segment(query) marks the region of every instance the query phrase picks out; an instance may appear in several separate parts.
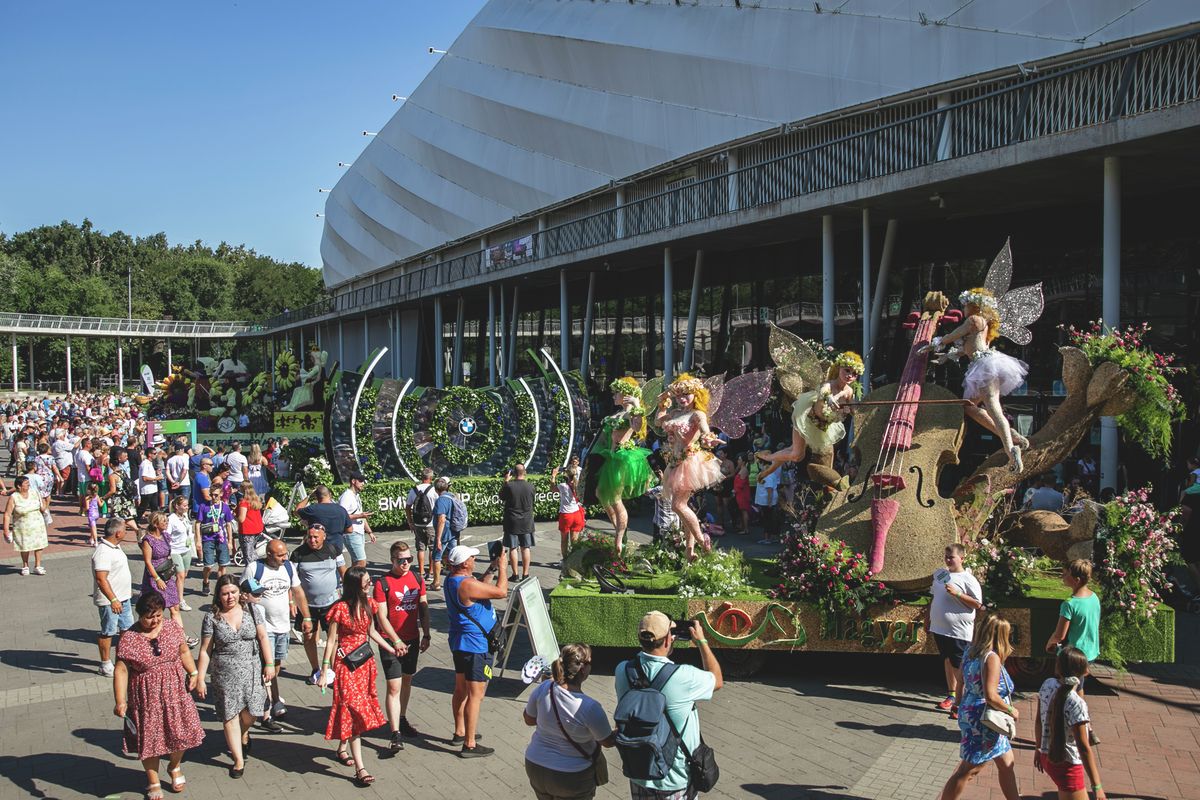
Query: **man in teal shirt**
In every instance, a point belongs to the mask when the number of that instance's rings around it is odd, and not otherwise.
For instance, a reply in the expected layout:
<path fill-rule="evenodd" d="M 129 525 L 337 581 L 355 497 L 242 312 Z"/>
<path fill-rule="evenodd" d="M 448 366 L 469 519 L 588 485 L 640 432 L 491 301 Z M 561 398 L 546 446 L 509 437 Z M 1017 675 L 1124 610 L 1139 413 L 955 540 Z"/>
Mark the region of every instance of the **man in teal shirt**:
<path fill-rule="evenodd" d="M 701 700 L 710 700 L 714 691 L 722 687 L 723 679 L 720 667 L 704 636 L 699 622 L 693 621 L 691 625 L 692 640 L 699 650 L 702 666 L 680 665 L 662 689 L 666 704 L 666 711 L 688 752 L 693 752 L 700 743 L 701 736 L 699 715 L 695 703 Z M 668 659 L 675 640 L 671 618 L 659 611 L 649 611 L 639 623 L 638 639 L 642 652 L 636 656 L 647 679 L 652 681 L 663 665 L 673 663 Z M 631 800 L 689 800 L 696 796 L 696 790 L 689 786 L 688 770 L 683 748 L 676 750 L 674 762 L 666 777 L 658 781 L 630 780 Z M 630 689 L 624 662 L 616 668 L 615 685 L 618 702 Z"/>

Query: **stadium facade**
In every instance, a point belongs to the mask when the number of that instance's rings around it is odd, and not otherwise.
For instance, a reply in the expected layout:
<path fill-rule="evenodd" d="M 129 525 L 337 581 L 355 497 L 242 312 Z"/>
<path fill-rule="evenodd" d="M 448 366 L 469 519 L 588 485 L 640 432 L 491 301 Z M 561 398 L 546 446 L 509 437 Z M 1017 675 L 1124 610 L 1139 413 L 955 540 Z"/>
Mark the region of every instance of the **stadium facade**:
<path fill-rule="evenodd" d="M 978 281 L 989 257 L 1012 236 L 1017 284 L 1044 281 L 1048 304 L 1030 347 L 1012 349 L 1035 366 L 1027 392 L 1009 407 L 1032 425 L 1056 403 L 1058 323 L 1148 319 L 1163 342 L 1197 361 L 1200 237 L 1195 224 L 1200 176 L 1200 10 L 1189 0 L 833 0 L 829 2 L 706 0 L 491 0 L 336 185 L 326 204 L 322 256 L 331 299 L 270 321 L 275 341 L 317 341 L 350 370 L 386 345 L 375 376 L 411 378 L 426 385 L 495 383 L 533 368 L 525 352 L 549 345 L 560 363 L 600 380 L 617 373 L 671 372 L 699 365 L 711 372 L 764 364 L 766 320 L 868 354 L 876 382 L 896 373 L 906 351 L 897 320 L 928 287 L 955 293 Z M 1105 485 L 1118 484 L 1115 428 L 1103 430 Z"/>

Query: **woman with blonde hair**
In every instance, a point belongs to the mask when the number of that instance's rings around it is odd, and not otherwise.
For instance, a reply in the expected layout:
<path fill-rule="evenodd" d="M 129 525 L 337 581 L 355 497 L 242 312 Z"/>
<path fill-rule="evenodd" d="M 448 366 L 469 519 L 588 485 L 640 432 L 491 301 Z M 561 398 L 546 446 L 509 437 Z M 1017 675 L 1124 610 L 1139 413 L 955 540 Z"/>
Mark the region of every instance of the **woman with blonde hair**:
<path fill-rule="evenodd" d="M 960 763 L 945 785 L 941 800 L 958 800 L 970 780 L 982 770 L 989 761 L 994 761 L 998 769 L 1000 786 L 1006 800 L 1019 800 L 1014 758 L 1009 737 L 993 730 L 983 724 L 984 710 L 991 708 L 1019 719 L 1019 711 L 1010 703 L 1014 685 L 1003 664 L 1011 653 L 1011 623 L 993 614 L 976 623 L 972 644 L 962 665 L 964 696 L 959 705 L 960 747 Z"/>
<path fill-rule="evenodd" d="M 582 692 L 581 685 L 591 673 L 591 648 L 582 644 L 567 644 L 561 648 L 560 657 L 551 664 L 551 680 L 543 681 L 531 694 L 523 713 L 524 723 L 536 729 L 525 752 L 525 769 L 535 796 L 540 800 L 588 800 L 594 797 L 596 786 L 607 781 L 607 766 L 599 747 L 613 747 L 615 736 L 606 713 L 599 703 Z"/>
<path fill-rule="evenodd" d="M 711 451 L 721 441 L 711 430 L 708 423 L 709 392 L 700 380 L 687 373 L 681 373 L 660 398 L 655 422 L 667 435 L 667 445 L 661 450 L 667 465 L 663 479 L 664 490 L 668 495 L 686 538 L 686 556 L 688 562 L 695 560 L 695 546 L 710 548 L 701 530 L 698 518 L 687 502 L 693 494 L 717 483 L 722 479 L 720 462 Z"/>
<path fill-rule="evenodd" d="M 247 466 L 245 472 L 246 480 L 253 484 L 254 489 L 260 496 L 265 497 L 270 493 L 270 484 L 267 474 L 270 467 L 268 460 L 262 452 L 260 445 L 256 442 L 252 444 L 247 459 Z"/>
<path fill-rule="evenodd" d="M 242 499 L 238 502 L 236 516 L 239 534 L 239 540 L 244 562 L 247 567 L 258 558 L 257 553 L 257 546 L 264 529 L 261 512 L 263 506 L 263 502 L 250 481 L 243 481 L 240 487 Z"/>

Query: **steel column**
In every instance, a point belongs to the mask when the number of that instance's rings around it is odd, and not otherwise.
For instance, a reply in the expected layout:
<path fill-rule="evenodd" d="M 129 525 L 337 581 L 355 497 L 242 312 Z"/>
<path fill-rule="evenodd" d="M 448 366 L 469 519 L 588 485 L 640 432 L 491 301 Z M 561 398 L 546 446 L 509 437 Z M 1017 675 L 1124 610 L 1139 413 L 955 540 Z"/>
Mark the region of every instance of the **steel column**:
<path fill-rule="evenodd" d="M 12 359 L 12 386 L 14 394 L 19 391 L 19 380 L 18 351 L 15 333 L 11 335 Z"/>
<path fill-rule="evenodd" d="M 463 384 L 463 351 L 465 316 L 465 298 L 460 295 L 457 299 L 455 333 L 452 370 L 452 384 L 459 385 Z"/>
<path fill-rule="evenodd" d="M 434 380 L 436 389 L 445 389 L 443 333 L 443 311 L 441 297 L 437 296 L 433 300 L 434 353 Z"/>
<path fill-rule="evenodd" d="M 505 379 L 512 379 L 515 374 L 515 364 L 517 357 L 517 340 L 519 329 L 519 284 L 515 284 L 513 290 L 511 309 L 510 332 L 507 353 L 505 360 Z"/>
<path fill-rule="evenodd" d="M 862 219 L 861 245 L 862 253 L 862 299 L 860 311 L 862 318 L 862 346 L 864 359 L 868 359 L 871 336 L 871 321 L 870 310 L 872 297 L 871 292 L 871 253 L 870 208 L 862 208 Z M 870 369 L 865 369 L 861 379 L 863 393 L 869 392 L 870 387 Z"/>
<path fill-rule="evenodd" d="M 34 357 L 34 341 L 31 339 L 28 346 L 29 352 L 30 372 L 29 379 L 30 390 L 36 390 L 35 368 Z"/>
<path fill-rule="evenodd" d="M 567 277 L 565 269 L 560 271 L 560 279 L 559 283 L 560 293 L 560 367 L 565 372 L 570 370 L 569 310 L 568 299 Z"/>
<path fill-rule="evenodd" d="M 882 308 L 888 285 L 889 272 L 893 254 L 898 223 L 896 219 L 889 219 L 887 224 L 878 275 L 875 287 L 871 310 L 870 337 L 870 344 L 864 356 L 867 360 L 867 373 L 871 375 L 873 356 L 881 326 Z"/>
<path fill-rule="evenodd" d="M 503 284 L 497 286 L 497 292 L 499 303 L 498 342 L 498 364 L 497 373 L 499 382 L 503 383 L 507 374 L 507 344 L 506 340 L 507 328 L 506 304 Z"/>
<path fill-rule="evenodd" d="M 65 336 L 65 343 L 66 369 L 66 392 L 70 395 L 73 391 L 72 361 L 71 356 L 71 341 L 70 336 Z"/>
<path fill-rule="evenodd" d="M 276 357 L 276 346 L 274 337 L 270 337 L 269 344 L 271 383 L 271 390 L 272 398 L 274 398 L 277 392 L 276 381 L 276 371 L 275 367 Z"/>
<path fill-rule="evenodd" d="M 673 266 L 671 248 L 666 246 L 663 251 L 663 360 L 664 384 L 669 384 L 673 378 L 673 344 L 674 322 L 673 295 Z"/>
<path fill-rule="evenodd" d="M 1121 174 L 1119 157 L 1109 156 L 1104 159 L 1103 206 L 1102 289 L 1102 322 L 1108 327 L 1115 330 L 1120 326 L 1121 256 Z M 1100 486 L 1118 489 L 1118 432 L 1115 417 L 1101 417 Z"/>
<path fill-rule="evenodd" d="M 118 381 L 118 393 L 123 393 L 124 379 L 123 356 L 123 351 L 121 339 L 117 337 L 117 349 L 116 353 L 117 357 L 117 365 L 118 371 L 117 375 Z"/>
<path fill-rule="evenodd" d="M 495 295 L 494 286 L 488 285 L 488 329 L 487 333 L 488 341 L 488 386 L 494 386 L 496 382 L 496 352 L 495 329 L 496 316 L 495 311 Z"/>
<path fill-rule="evenodd" d="M 833 344 L 835 339 L 835 331 L 834 327 L 835 317 L 835 291 L 834 239 L 833 216 L 825 213 L 822 217 L 822 339 L 825 344 Z"/>
<path fill-rule="evenodd" d="M 695 258 L 692 287 L 692 291 L 690 299 L 686 338 L 684 346 L 683 367 L 684 371 L 690 371 L 694 365 L 694 344 L 698 313 L 698 307 L 701 288 L 704 250 L 697 250 Z"/>
<path fill-rule="evenodd" d="M 363 320 L 363 340 L 364 348 L 363 350 L 364 366 L 370 357 L 371 352 L 370 343 L 368 318 L 364 315 Z"/>
<path fill-rule="evenodd" d="M 337 327 L 338 333 L 338 362 L 344 370 L 346 367 L 344 352 L 344 338 L 343 321 L 339 318 Z M 298 356 L 302 365 L 303 363 L 304 353 L 302 335 L 300 341 L 301 347 L 298 352 Z"/>
<path fill-rule="evenodd" d="M 595 314 L 594 301 L 596 274 L 593 270 L 589 275 L 582 338 L 582 350 L 580 364 L 580 373 L 586 380 L 590 367 L 590 352 Z"/>
<path fill-rule="evenodd" d="M 166 371 L 168 376 L 172 374 L 173 362 L 173 356 L 171 340 L 167 338 L 166 342 L 167 362 Z M 273 367 L 273 355 L 272 357 L 272 369 Z"/>

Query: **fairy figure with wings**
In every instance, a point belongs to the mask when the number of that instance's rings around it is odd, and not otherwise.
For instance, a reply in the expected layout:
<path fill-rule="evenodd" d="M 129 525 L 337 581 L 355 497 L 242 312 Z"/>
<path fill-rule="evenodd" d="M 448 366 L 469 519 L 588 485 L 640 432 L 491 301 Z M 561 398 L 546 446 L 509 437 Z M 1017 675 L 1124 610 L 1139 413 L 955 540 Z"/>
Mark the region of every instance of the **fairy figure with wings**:
<path fill-rule="evenodd" d="M 686 373 L 680 374 L 656 400 L 655 426 L 663 431 L 667 441 L 662 451 L 666 464 L 662 484 L 685 534 L 687 561 L 694 561 L 696 545 L 705 546 L 698 517 L 688 504 L 691 494 L 716 484 L 723 478 L 720 461 L 712 451 L 721 440 L 712 430 L 717 428 L 734 440 L 745 434 L 744 418 L 758 411 L 769 400 L 772 370 L 740 375 L 726 384 L 720 375 L 703 381 Z M 646 384 L 652 389 L 662 385 L 660 381 Z"/>
<path fill-rule="evenodd" d="M 1025 381 L 1029 366 L 1025 362 L 993 348 L 991 343 L 1001 335 L 1017 344 L 1026 345 L 1033 339 L 1027 326 L 1039 318 L 1045 306 L 1041 283 L 1009 291 L 1013 270 L 1010 244 L 1007 240 L 989 269 L 983 286 L 962 292 L 958 298 L 966 316 L 963 323 L 947 335 L 933 338 L 922 350 L 938 353 L 937 361 L 966 357 L 969 361 L 965 374 L 963 396 L 968 402 L 966 415 L 999 437 L 1009 460 L 1009 468 L 1015 473 L 1023 470 L 1022 449 L 1029 447 L 1028 440 L 1010 427 L 999 398 L 1012 392 Z M 941 355 L 941 349 L 956 343 L 960 345 Z"/>
<path fill-rule="evenodd" d="M 799 462 L 809 457 L 808 474 L 811 479 L 835 491 L 846 490 L 849 480 L 833 469 L 834 447 L 846 434 L 844 420 L 852 413 L 851 404 L 861 396 L 861 385 L 857 382 L 864 369 L 862 358 L 852 351 L 843 352 L 831 360 L 825 359 L 806 342 L 788 331 L 772 325 L 769 340 L 770 353 L 777 366 L 780 382 L 786 393 L 794 399 L 792 410 L 793 441 L 790 446 L 777 452 L 761 451 L 756 456 L 770 465 L 758 474 L 761 480 L 787 462 Z"/>
<path fill-rule="evenodd" d="M 655 478 L 648 463 L 649 450 L 637 445 L 647 435 L 646 412 L 642 404 L 641 389 L 636 379 L 622 376 L 609 384 L 617 411 L 603 420 L 598 438 L 589 452 L 604 461 L 599 468 L 596 480 L 596 495 L 614 527 L 616 552 L 621 554 L 625 532 L 628 527 L 628 513 L 622 501 L 639 497 L 647 492 Z"/>

